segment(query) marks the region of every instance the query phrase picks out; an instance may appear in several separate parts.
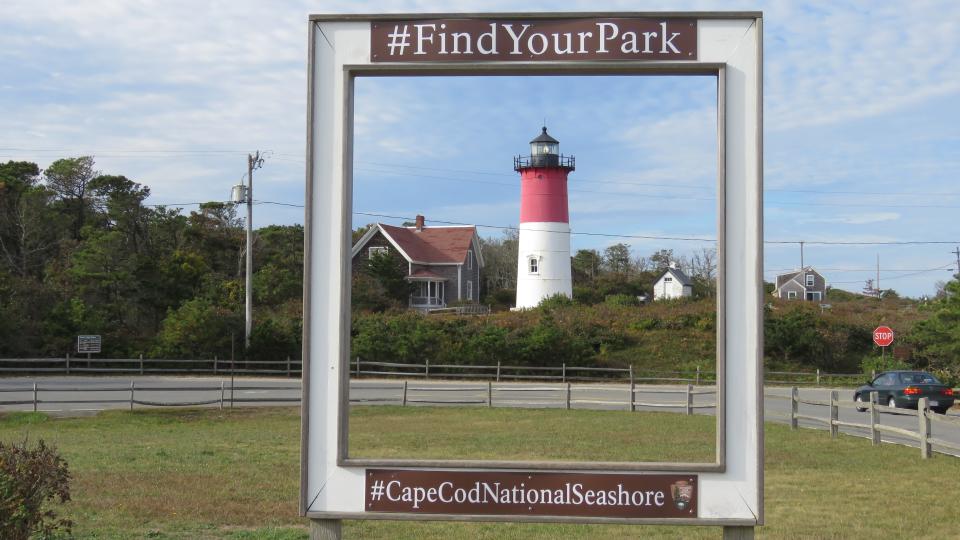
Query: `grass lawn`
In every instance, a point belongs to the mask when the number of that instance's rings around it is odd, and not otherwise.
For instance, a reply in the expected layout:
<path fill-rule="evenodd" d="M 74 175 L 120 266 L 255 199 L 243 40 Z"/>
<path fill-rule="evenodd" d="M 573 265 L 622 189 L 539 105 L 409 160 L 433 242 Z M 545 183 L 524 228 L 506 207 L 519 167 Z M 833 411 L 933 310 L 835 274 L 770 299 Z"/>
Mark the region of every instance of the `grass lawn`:
<path fill-rule="evenodd" d="M 0 417 L 0 440 L 44 439 L 60 448 L 73 473 L 73 501 L 60 511 L 75 520 L 80 538 L 157 538 L 306 539 L 306 523 L 297 516 L 299 429 L 298 408 L 247 408 L 225 413 L 216 410 L 109 412 L 93 418 L 51 419 L 42 414 L 18 413 Z M 761 538 L 845 538 L 870 535 L 875 537 L 950 538 L 960 527 L 952 502 L 959 495 L 960 459 L 938 455 L 929 460 L 919 460 L 919 450 L 889 445 L 872 448 L 867 440 L 843 436 L 833 441 L 825 431 L 791 431 L 786 426 L 767 424 L 766 525 L 758 531 Z M 547 418 L 562 414 L 570 422 L 601 430 L 595 411 L 423 408 L 357 407 L 350 426 L 356 451 L 382 456 L 420 443 L 408 433 L 411 427 L 432 434 L 428 444 L 434 456 L 487 457 L 497 442 L 474 445 L 477 422 L 489 422 L 527 437 L 531 433 L 529 424 L 509 421 L 512 413 L 521 418 L 534 412 Z M 344 537 L 369 539 L 630 538 L 719 538 L 718 528 L 426 523 L 370 521 L 345 523 Z M 655 419 L 632 424 L 631 438 L 617 432 L 602 439 L 611 447 L 606 455 L 619 459 L 650 459 L 650 449 L 637 442 L 649 437 L 642 429 L 661 425 L 656 415 L 634 413 L 635 417 Z M 585 440 L 579 449 L 552 453 L 558 460 L 593 449 L 593 443 Z M 712 441 L 712 418 L 691 417 L 704 420 Z M 474 422 L 456 422 L 457 415 L 468 415 Z M 531 452 L 543 451 L 541 440 Z M 512 440 L 509 434 L 499 434 L 503 441 Z"/>
<path fill-rule="evenodd" d="M 436 408 L 385 406 L 352 408 L 350 424 L 350 453 L 351 457 L 443 459 L 447 458 L 579 461 L 658 461 L 714 463 L 716 418 L 702 415 L 687 416 L 670 413 L 633 413 L 626 411 L 495 408 L 489 409 L 472 407 Z M 523 443 L 518 445 L 517 434 L 523 434 Z M 592 431 L 597 436 L 583 436 Z M 389 441 L 383 438 L 386 433 L 390 434 Z"/>

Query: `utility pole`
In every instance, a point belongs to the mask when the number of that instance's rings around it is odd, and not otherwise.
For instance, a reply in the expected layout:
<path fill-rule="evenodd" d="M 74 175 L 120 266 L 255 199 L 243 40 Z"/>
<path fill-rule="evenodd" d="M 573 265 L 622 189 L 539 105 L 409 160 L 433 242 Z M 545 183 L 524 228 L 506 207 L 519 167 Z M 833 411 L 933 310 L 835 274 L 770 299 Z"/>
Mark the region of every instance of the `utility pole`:
<path fill-rule="evenodd" d="M 960 247 L 957 247 L 953 253 L 957 256 L 957 275 L 960 276 Z"/>
<path fill-rule="evenodd" d="M 245 191 L 245 196 L 247 207 L 246 232 L 246 268 L 245 291 L 245 348 L 249 349 L 252 327 L 252 284 L 253 262 L 252 254 L 253 246 L 253 230 L 252 226 L 253 210 L 253 171 L 261 167 L 263 162 L 260 152 L 258 151 L 253 155 L 248 154 L 248 185 Z"/>
<path fill-rule="evenodd" d="M 880 269 L 879 254 L 877 254 L 876 265 L 876 284 L 877 296 L 878 300 L 881 300 L 882 290 L 880 286 Z"/>
<path fill-rule="evenodd" d="M 801 272 L 804 268 L 804 241 L 800 241 L 799 243 L 800 247 L 800 261 L 801 263 L 800 268 Z"/>

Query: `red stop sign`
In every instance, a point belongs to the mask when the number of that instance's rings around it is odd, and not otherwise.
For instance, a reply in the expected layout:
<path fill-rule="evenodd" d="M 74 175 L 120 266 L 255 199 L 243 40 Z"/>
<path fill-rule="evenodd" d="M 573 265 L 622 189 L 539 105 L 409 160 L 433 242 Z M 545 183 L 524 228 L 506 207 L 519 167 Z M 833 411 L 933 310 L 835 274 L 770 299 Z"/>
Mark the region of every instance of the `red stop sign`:
<path fill-rule="evenodd" d="M 892 329 L 886 326 L 878 326 L 873 333 L 873 340 L 875 344 L 881 347 L 888 347 L 893 341 L 894 337 L 894 333 Z"/>

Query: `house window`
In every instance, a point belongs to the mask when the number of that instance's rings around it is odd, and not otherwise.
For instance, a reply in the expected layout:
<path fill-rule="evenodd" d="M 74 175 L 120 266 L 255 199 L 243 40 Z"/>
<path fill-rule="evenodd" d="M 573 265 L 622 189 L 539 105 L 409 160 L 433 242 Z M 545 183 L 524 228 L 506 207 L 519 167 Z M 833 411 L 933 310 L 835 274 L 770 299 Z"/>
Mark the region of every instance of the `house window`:
<path fill-rule="evenodd" d="M 787 298 L 790 299 L 796 299 L 797 297 L 797 292 L 795 291 L 787 291 Z"/>
<path fill-rule="evenodd" d="M 820 291 L 810 291 L 806 293 L 806 300 L 811 301 L 819 301 L 823 298 Z"/>
<path fill-rule="evenodd" d="M 673 278 L 671 277 L 665 277 L 664 280 L 666 282 L 672 282 L 673 280 Z"/>
<path fill-rule="evenodd" d="M 471 281 L 467 281 L 466 284 L 467 285 L 466 290 L 466 295 L 468 300 L 473 300 L 473 282 Z"/>
<path fill-rule="evenodd" d="M 368 258 L 372 258 L 378 255 L 388 255 L 388 248 L 383 246 L 376 246 L 368 248 Z"/>
<path fill-rule="evenodd" d="M 530 257 L 528 260 L 528 270 L 530 274 L 539 274 L 539 260 L 535 257 Z"/>
<path fill-rule="evenodd" d="M 813 287 L 815 283 L 815 281 L 814 274 L 808 272 L 805 276 L 805 282 L 807 287 Z"/>
<path fill-rule="evenodd" d="M 467 269 L 472 269 L 473 267 L 473 255 L 472 250 L 468 250 L 467 255 Z"/>

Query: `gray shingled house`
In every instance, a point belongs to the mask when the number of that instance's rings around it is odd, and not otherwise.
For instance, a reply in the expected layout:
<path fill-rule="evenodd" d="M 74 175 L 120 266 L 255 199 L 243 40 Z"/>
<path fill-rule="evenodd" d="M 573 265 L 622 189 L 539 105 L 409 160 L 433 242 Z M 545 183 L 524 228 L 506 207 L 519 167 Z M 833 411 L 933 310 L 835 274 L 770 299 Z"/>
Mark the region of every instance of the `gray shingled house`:
<path fill-rule="evenodd" d="M 822 275 L 811 267 L 807 266 L 800 270 L 778 275 L 776 279 L 776 287 L 772 294 L 777 298 L 786 299 L 798 299 L 810 301 L 821 301 L 825 299 L 826 293 L 826 282 Z"/>

